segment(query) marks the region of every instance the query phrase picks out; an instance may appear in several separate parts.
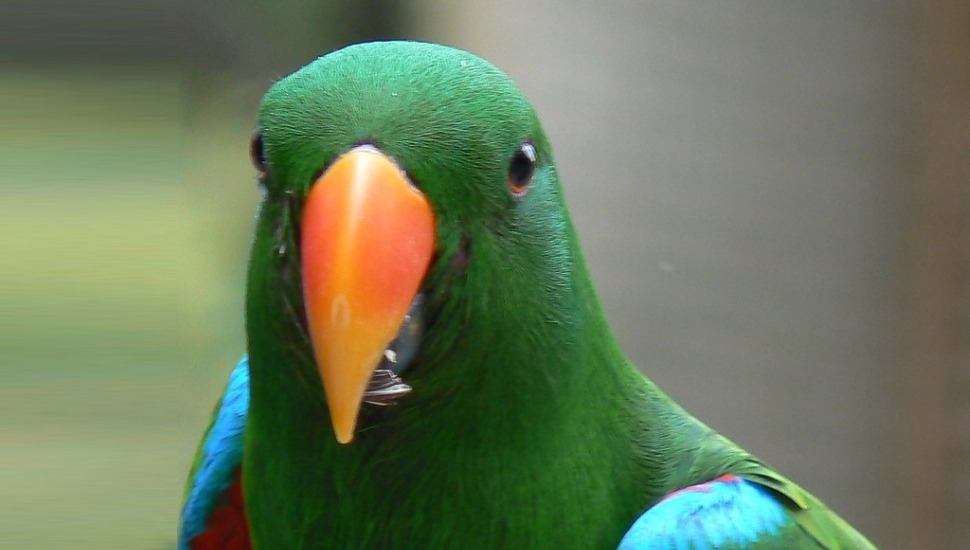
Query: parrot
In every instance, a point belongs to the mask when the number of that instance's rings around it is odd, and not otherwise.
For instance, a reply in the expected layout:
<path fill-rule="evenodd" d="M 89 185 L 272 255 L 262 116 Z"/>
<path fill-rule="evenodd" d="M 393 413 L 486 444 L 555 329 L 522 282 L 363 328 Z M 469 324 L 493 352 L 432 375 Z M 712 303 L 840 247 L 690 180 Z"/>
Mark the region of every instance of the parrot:
<path fill-rule="evenodd" d="M 506 73 L 471 53 L 444 45 L 402 40 L 359 43 L 328 53 L 271 85 L 261 102 L 249 150 L 261 195 L 247 272 L 245 311 L 246 350 L 216 405 L 186 481 L 177 539 L 178 549 L 621 549 L 874 549 L 864 536 L 810 493 L 685 411 L 626 358 L 607 322 L 569 214 L 549 142 L 533 106 Z"/>

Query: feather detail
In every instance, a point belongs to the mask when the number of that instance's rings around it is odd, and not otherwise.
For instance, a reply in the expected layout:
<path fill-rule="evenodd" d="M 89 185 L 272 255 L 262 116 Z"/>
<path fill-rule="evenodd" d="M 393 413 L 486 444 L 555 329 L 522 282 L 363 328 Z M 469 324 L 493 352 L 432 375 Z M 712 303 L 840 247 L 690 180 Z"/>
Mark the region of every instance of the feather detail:
<path fill-rule="evenodd" d="M 180 521 L 178 550 L 214 548 L 238 549 L 249 548 L 240 477 L 244 434 L 249 405 L 249 372 L 248 357 L 243 357 L 232 372 L 225 392 L 217 407 L 197 455 Z"/>
<path fill-rule="evenodd" d="M 248 527 L 245 516 L 245 510 L 242 492 L 242 483 L 237 472 L 237 481 L 221 494 L 218 504 L 214 508 L 208 519 L 206 529 L 188 541 L 188 545 L 191 550 L 251 550 Z"/>
<path fill-rule="evenodd" d="M 619 550 L 674 549 L 720 549 L 745 547 L 766 539 L 781 538 L 786 530 L 791 530 L 793 524 L 784 506 L 765 488 L 736 476 L 727 474 L 705 483 L 687 487 L 669 494 L 639 517 L 619 544 Z"/>

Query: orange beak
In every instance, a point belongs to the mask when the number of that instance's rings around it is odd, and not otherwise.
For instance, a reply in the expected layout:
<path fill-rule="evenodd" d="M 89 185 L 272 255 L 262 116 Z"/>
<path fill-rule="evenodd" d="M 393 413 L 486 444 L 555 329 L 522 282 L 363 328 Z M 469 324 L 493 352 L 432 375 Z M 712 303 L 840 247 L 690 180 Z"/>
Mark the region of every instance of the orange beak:
<path fill-rule="evenodd" d="M 345 445 L 353 439 L 362 399 L 372 374 L 380 363 L 384 351 L 397 334 L 431 261 L 435 237 L 435 220 L 430 204 L 394 161 L 372 146 L 364 145 L 350 151 L 337 159 L 312 186 L 305 204 L 301 225 L 301 245 L 303 288 L 309 331 L 324 389 L 336 439 Z"/>

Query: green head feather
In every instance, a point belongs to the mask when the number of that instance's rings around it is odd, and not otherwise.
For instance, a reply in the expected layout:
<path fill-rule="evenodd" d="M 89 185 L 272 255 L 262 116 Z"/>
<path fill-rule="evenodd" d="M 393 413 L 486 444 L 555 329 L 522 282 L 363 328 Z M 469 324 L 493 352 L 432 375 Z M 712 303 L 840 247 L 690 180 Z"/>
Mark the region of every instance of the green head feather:
<path fill-rule="evenodd" d="M 616 538 L 637 512 L 643 488 L 618 488 L 614 477 L 635 468 L 627 442 L 616 443 L 614 424 L 631 422 L 633 393 L 642 393 L 643 378 L 622 358 L 602 317 L 564 202 L 549 144 L 532 106 L 512 81 L 492 65 L 468 53 L 439 45 L 405 42 L 359 44 L 320 58 L 272 87 L 264 99 L 259 118 L 266 163 L 265 190 L 250 267 L 247 314 L 252 376 L 252 403 L 246 475 L 261 480 L 246 487 L 249 506 L 273 506 L 272 525 L 253 525 L 254 533 L 294 529 L 317 509 L 347 528 L 347 544 L 414 536 L 424 521 L 440 525 L 433 532 L 449 541 L 471 540 L 490 532 L 506 532 L 512 548 L 540 548 L 538 540 L 526 539 L 538 531 L 563 531 L 559 543 L 574 545 L 578 534 L 557 527 L 561 517 L 595 505 L 610 527 L 606 531 L 582 529 L 586 548 Z M 367 142 L 393 158 L 427 197 L 436 215 L 436 256 L 421 287 L 427 298 L 427 329 L 422 344 L 404 379 L 414 390 L 393 407 L 364 409 L 355 442 L 342 448 L 334 441 L 309 345 L 299 328 L 302 314 L 297 237 L 301 203 L 314 179 L 342 153 Z M 525 142 L 534 145 L 536 159 L 533 183 L 523 196 L 511 191 L 508 182 L 511 161 Z M 429 516 L 395 524 L 393 515 L 410 509 Z M 550 508 L 541 501 L 554 493 L 560 501 Z M 454 505 L 455 497 L 474 503 L 466 510 Z M 520 518 L 502 509 L 534 511 Z M 286 487 L 286 499 L 278 498 L 273 487 Z M 334 507 L 340 495 L 354 498 Z M 556 489 L 571 485 L 567 496 Z"/>

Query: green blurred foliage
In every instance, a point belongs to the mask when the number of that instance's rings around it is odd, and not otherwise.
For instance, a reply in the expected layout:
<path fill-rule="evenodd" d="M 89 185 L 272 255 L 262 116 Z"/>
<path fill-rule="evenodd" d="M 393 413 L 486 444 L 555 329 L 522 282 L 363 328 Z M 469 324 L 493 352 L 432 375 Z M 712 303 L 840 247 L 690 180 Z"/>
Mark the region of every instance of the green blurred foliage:
<path fill-rule="evenodd" d="M 245 251 L 257 194 L 246 153 L 251 123 L 230 116 L 231 102 L 190 109 L 183 76 L 175 67 L 99 70 L 62 68 L 5 72 L 0 81 L 4 117 L 17 137 L 1 149 L 7 176 L 0 211 L 4 257 L 0 322 L 5 380 L 0 389 L 0 432 L 5 443 L 0 451 L 0 482 L 4 495 L 0 509 L 0 530 L 18 548 L 171 548 L 184 477 L 211 407 L 230 367 L 244 349 L 242 305 Z"/>
<path fill-rule="evenodd" d="M 243 300 L 247 253 L 258 194 L 247 151 L 259 98 L 271 82 L 319 55 L 350 42 L 393 37 L 404 14 L 398 1 L 368 0 L 357 3 L 296 1 L 288 2 L 213 2 L 187 6 L 181 14 L 156 2 L 136 8 L 104 1 L 86 5 L 64 5 L 51 13 L 20 6 L 17 19 L 25 24 L 5 36 L 4 72 L 0 73 L 0 115 L 10 129 L 0 148 L 0 160 L 6 168 L 0 210 L 0 242 L 4 251 L 0 274 L 0 347 L 4 360 L 0 399 L 0 531 L 3 541 L 18 548 L 174 548 L 184 482 L 198 442 L 230 370 L 245 349 Z"/>

